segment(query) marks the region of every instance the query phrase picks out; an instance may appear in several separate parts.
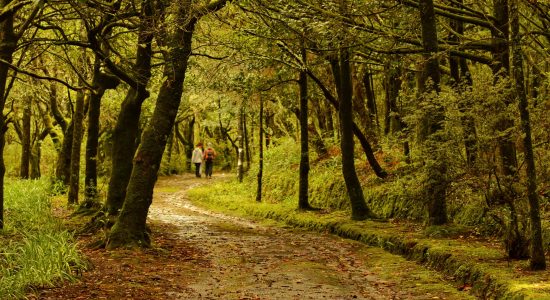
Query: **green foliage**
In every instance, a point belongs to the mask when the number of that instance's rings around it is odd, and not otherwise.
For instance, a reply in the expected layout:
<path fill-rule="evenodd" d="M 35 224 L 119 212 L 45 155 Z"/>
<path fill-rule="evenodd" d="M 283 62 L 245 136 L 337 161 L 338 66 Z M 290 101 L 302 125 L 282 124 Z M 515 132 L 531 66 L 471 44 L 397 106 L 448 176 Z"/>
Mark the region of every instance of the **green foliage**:
<path fill-rule="evenodd" d="M 36 287 L 52 286 L 62 280 L 73 280 L 77 271 L 85 267 L 83 260 L 76 248 L 71 234 L 63 229 L 61 222 L 53 216 L 49 193 L 50 187 L 47 179 L 35 181 L 29 181 L 7 180 L 5 190 L 6 210 L 5 221 L 5 230 L 0 233 L 0 299 L 13 299 L 22 298 L 29 288 Z"/>

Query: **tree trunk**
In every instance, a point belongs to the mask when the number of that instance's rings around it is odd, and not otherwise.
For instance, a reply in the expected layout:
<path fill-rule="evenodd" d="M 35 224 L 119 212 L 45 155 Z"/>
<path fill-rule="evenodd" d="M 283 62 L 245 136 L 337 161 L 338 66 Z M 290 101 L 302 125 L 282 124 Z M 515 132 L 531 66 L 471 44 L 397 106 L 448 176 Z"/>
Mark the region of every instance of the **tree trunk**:
<path fill-rule="evenodd" d="M 528 102 L 523 70 L 523 52 L 521 48 L 521 41 L 518 6 L 518 0 L 512 0 L 511 36 L 512 40 L 513 67 L 515 82 L 515 88 L 519 102 L 518 106 L 520 113 L 526 168 L 528 197 L 530 208 L 529 214 L 531 223 L 531 231 L 530 268 L 533 270 L 542 270 L 546 269 L 546 264 L 543 244 L 539 201 L 537 191 L 537 183 L 530 124 L 530 116 L 528 108 Z"/>
<path fill-rule="evenodd" d="M 360 142 L 370 166 L 379 178 L 385 178 L 387 175 L 386 171 L 381 168 L 377 161 L 375 157 L 372 149 L 367 139 L 356 124 L 352 121 L 352 126 L 353 134 L 357 137 Z M 330 102 L 337 112 L 340 110 L 340 103 L 330 92 L 324 85 L 310 70 L 306 70 L 309 76 L 317 85 L 322 91 L 324 95 L 326 100 Z M 337 69 L 333 69 L 333 76 L 340 76 L 339 68 L 335 68 Z M 338 93 L 341 93 L 341 88 L 337 86 Z M 340 79 L 335 79 L 335 82 L 340 82 Z"/>
<path fill-rule="evenodd" d="M 80 158 L 83 133 L 84 112 L 85 92 L 79 90 L 76 97 L 75 111 L 73 117 L 73 135 L 71 151 L 70 174 L 68 201 L 68 205 L 78 204 L 79 198 L 80 163 Z"/>
<path fill-rule="evenodd" d="M 107 245 L 108 248 L 116 248 L 122 246 L 150 246 L 150 239 L 146 229 L 146 221 L 149 208 L 152 202 L 153 190 L 157 177 L 160 164 L 169 134 L 175 124 L 175 120 L 181 100 L 182 90 L 191 50 L 192 37 L 197 19 L 190 16 L 191 1 L 187 1 L 178 7 L 174 15 L 175 28 L 171 28 L 171 34 L 162 38 L 166 38 L 166 45 L 169 49 L 165 55 L 164 81 L 159 91 L 155 108 L 150 121 L 143 133 L 141 142 L 134 159 L 134 163 L 123 206 L 118 218 L 111 231 Z"/>
<path fill-rule="evenodd" d="M 334 73 L 335 82 L 339 88 L 340 92 L 338 93 L 340 98 L 339 113 L 340 130 L 341 136 L 340 142 L 342 161 L 342 171 L 348 195 L 351 205 L 351 218 L 354 220 L 362 220 L 374 216 L 367 206 L 359 179 L 356 172 L 355 166 L 354 143 L 354 128 L 352 103 L 353 91 L 353 86 L 351 73 L 349 49 L 341 43 L 338 56 L 338 68 L 333 68 L 337 69 L 338 73 Z M 340 0 L 340 11 L 347 16 L 348 8 L 348 4 L 346 0 Z M 342 35 L 345 36 L 347 30 L 343 29 Z"/>
<path fill-rule="evenodd" d="M 13 14 L 9 14 L 0 24 L 0 58 L 10 63 L 12 62 L 12 57 L 16 47 L 17 41 L 14 31 L 13 21 L 14 19 Z M 7 127 L 6 120 L 4 114 L 0 112 L 0 230 L 4 228 L 4 176 L 6 170 L 4 160 L 5 134 Z M 6 103 L 6 86 L 9 68 L 6 64 L 0 64 L 0 107 L 3 111 Z M 0 3 L 0 7 L 4 8 L 11 3 L 11 0 L 2 0 Z"/>
<path fill-rule="evenodd" d="M 374 88 L 373 76 L 369 69 L 366 69 L 363 78 L 363 85 L 365 89 L 367 102 L 366 102 L 370 121 L 376 128 L 373 132 L 378 133 L 379 126 L 378 115 L 375 93 Z"/>
<path fill-rule="evenodd" d="M 194 149 L 194 138 L 195 134 L 194 131 L 196 120 L 195 116 L 194 115 L 188 125 L 187 138 L 188 143 L 185 146 L 185 151 L 186 159 L 188 163 L 188 171 L 191 171 L 192 165 L 191 159 L 192 157 L 192 153 Z"/>
<path fill-rule="evenodd" d="M 55 134 L 55 130 L 50 130 L 50 134 L 52 135 L 52 139 L 57 146 L 57 154 L 55 174 L 55 178 L 57 182 L 62 184 L 64 187 L 68 186 L 70 177 L 70 152 L 72 144 L 73 130 L 73 124 L 72 120 L 67 121 L 59 109 L 57 101 L 58 95 L 57 87 L 53 82 L 49 86 L 49 102 L 50 112 L 54 119 L 61 128 L 63 136 L 63 140 L 59 142 L 60 138 Z M 45 122 L 46 126 L 53 128 L 52 121 L 45 117 Z M 57 143 L 55 142 L 57 137 Z"/>
<path fill-rule="evenodd" d="M 244 160 L 244 104 L 244 100 L 239 110 L 239 114 L 238 133 L 239 134 L 238 143 L 239 147 L 238 152 L 237 162 L 238 180 L 241 184 L 242 183 L 244 175 L 243 158 Z"/>
<path fill-rule="evenodd" d="M 372 217 L 372 213 L 366 204 L 360 182 L 355 169 L 354 141 L 353 136 L 354 128 L 352 108 L 352 84 L 350 63 L 348 50 L 341 47 L 339 56 L 340 72 L 340 80 L 336 80 L 340 83 L 340 99 L 339 116 L 341 137 L 340 142 L 342 157 L 342 170 L 347 190 L 347 193 L 351 203 L 352 217 L 353 220 L 361 220 Z"/>
<path fill-rule="evenodd" d="M 99 140 L 101 101 L 104 94 L 105 90 L 100 84 L 101 71 L 100 70 L 100 60 L 96 55 L 94 66 L 93 83 L 92 85 L 96 88 L 94 92 L 90 94 L 89 102 L 87 135 L 85 159 L 85 186 L 84 195 L 85 197 L 83 207 L 88 208 L 98 207 L 100 206 L 97 187 L 97 176 L 98 148 Z"/>
<path fill-rule="evenodd" d="M 502 79 L 506 80 L 509 76 L 510 72 L 510 57 L 508 41 L 509 39 L 509 15 L 508 0 L 494 0 L 494 13 L 495 23 L 492 30 L 493 44 L 493 52 L 492 50 L 493 62 L 491 68 L 496 82 Z M 517 169 L 517 162 L 515 146 L 509 129 L 513 127 L 513 121 L 508 115 L 500 114 L 496 129 L 500 131 L 499 138 L 499 143 L 500 161 L 502 172 L 505 177 L 511 177 L 515 176 Z M 513 96 L 508 92 L 504 92 L 503 96 L 504 100 L 503 102 L 505 106 L 511 105 L 513 101 Z"/>
<path fill-rule="evenodd" d="M 464 130 L 464 141 L 466 153 L 467 162 L 468 166 L 473 167 L 477 159 L 477 136 L 475 124 L 473 117 L 469 115 L 462 116 L 462 123 Z M 469 89 L 473 86 L 472 78 L 468 66 L 466 59 L 460 58 L 459 62 L 460 68 L 460 77 L 462 85 L 460 90 Z M 467 108 L 472 105 L 468 102 L 464 103 L 461 109 L 464 113 Z"/>
<path fill-rule="evenodd" d="M 257 187 L 256 200 L 257 202 L 261 202 L 262 198 L 262 188 L 263 166 L 263 159 L 264 155 L 263 150 L 263 123 L 264 105 L 264 101 L 262 95 L 260 95 L 260 99 L 259 124 L 259 156 L 257 180 Z"/>
<path fill-rule="evenodd" d="M 446 201 L 447 181 L 446 177 L 447 173 L 446 161 L 444 151 L 441 147 L 442 139 L 441 134 L 444 117 L 444 109 L 438 102 L 434 105 L 431 105 L 432 109 L 424 112 L 424 117 L 421 136 L 424 135 L 423 148 L 425 161 L 425 170 L 427 174 L 425 185 L 425 195 L 428 205 L 428 225 L 441 225 L 447 223 Z M 420 80 L 420 87 L 421 97 L 430 92 L 428 80 L 431 80 L 432 89 L 438 93 L 439 89 L 440 79 L 439 62 L 437 58 L 438 47 L 436 21 L 433 2 L 432 0 L 419 0 L 420 19 L 422 30 L 422 41 L 424 52 L 424 64 L 422 74 Z"/>
<path fill-rule="evenodd" d="M 166 157 L 167 169 L 165 170 L 167 175 L 171 175 L 173 171 L 172 170 L 171 162 L 172 160 L 173 150 L 175 137 L 174 136 L 174 130 L 175 132 L 174 126 L 170 131 L 168 135 L 167 143 L 166 145 L 165 152 L 166 154 L 162 156 Z"/>
<path fill-rule="evenodd" d="M 25 96 L 23 99 L 24 103 L 22 121 L 22 127 L 21 144 L 22 148 L 20 168 L 20 177 L 23 179 L 28 179 L 30 171 L 31 145 L 31 114 L 32 98 L 29 96 Z"/>
<path fill-rule="evenodd" d="M 526 257 L 528 252 L 526 238 L 519 226 L 519 222 L 515 221 L 519 219 L 515 196 L 516 192 L 512 190 L 513 186 L 513 182 L 517 180 L 517 173 L 518 165 L 515 144 L 513 140 L 512 131 L 514 124 L 514 120 L 505 113 L 499 113 L 496 128 L 498 136 L 498 143 L 501 173 L 503 176 L 501 185 L 506 189 L 503 197 L 505 201 L 510 209 L 510 223 L 507 229 L 508 235 L 505 237 L 509 258 L 518 259 Z M 492 50 L 493 62 L 491 66 L 495 83 L 501 80 L 508 80 L 510 77 L 510 57 L 509 40 L 510 34 L 509 27 L 510 23 L 509 12 L 509 0 L 493 0 L 494 17 L 495 21 L 492 30 L 493 46 Z M 514 102 L 514 95 L 508 89 L 508 84 L 503 94 L 503 107 L 498 108 L 503 112 Z"/>
<path fill-rule="evenodd" d="M 153 8 L 150 0 L 143 0 L 141 16 L 138 35 L 138 44 L 135 64 L 133 68 L 135 74 L 140 74 L 137 78 L 138 86 L 131 87 L 122 103 L 121 108 L 113 134 L 112 161 L 112 168 L 107 197 L 105 205 L 108 215 L 118 215 L 119 211 L 122 207 L 126 194 L 126 190 L 132 170 L 132 160 L 137 147 L 140 133 L 139 124 L 142 103 L 150 96 L 146 88 L 151 76 L 151 67 L 153 31 L 149 29 L 153 27 Z"/>
<path fill-rule="evenodd" d="M 471 168 L 474 167 L 477 155 L 476 152 L 477 145 L 476 140 L 476 130 L 473 118 L 467 114 L 468 110 L 470 107 L 470 100 L 462 99 L 459 104 L 459 109 L 463 115 L 461 118 L 463 130 L 464 143 L 466 155 L 466 160 L 467 166 Z M 459 95 L 468 89 L 472 87 L 472 80 L 466 59 L 456 56 L 451 55 L 449 59 L 452 82 L 452 87 Z M 451 20 L 449 25 L 453 29 L 448 39 L 457 43 L 460 42 L 459 34 L 461 37 L 464 33 L 464 27 L 463 22 L 455 20 Z M 463 0 L 459 0 L 452 6 L 459 7 L 463 4 Z"/>
<path fill-rule="evenodd" d="M 303 70 L 299 72 L 299 78 L 298 82 L 299 86 L 299 102 L 300 110 L 299 114 L 300 134 L 300 154 L 299 177 L 299 188 L 298 207 L 299 209 L 306 210 L 311 208 L 308 197 L 308 174 L 310 169 L 309 160 L 309 151 L 308 120 L 308 85 L 306 72 Z M 307 67 L 307 55 L 304 43 L 302 40 L 301 51 L 301 57 L 304 65 L 303 69 Z"/>
<path fill-rule="evenodd" d="M 70 178 L 70 172 L 71 152 L 73 140 L 74 122 L 72 118 L 67 126 L 63 136 L 63 141 L 61 145 L 61 148 L 58 154 L 56 169 L 56 180 L 64 185 L 62 186 L 66 188 L 69 184 Z"/>
<path fill-rule="evenodd" d="M 250 170 L 251 158 L 249 143 L 248 128 L 247 124 L 246 107 L 243 113 L 243 122 L 244 142 L 244 146 L 246 161 L 246 169 L 247 173 Z"/>

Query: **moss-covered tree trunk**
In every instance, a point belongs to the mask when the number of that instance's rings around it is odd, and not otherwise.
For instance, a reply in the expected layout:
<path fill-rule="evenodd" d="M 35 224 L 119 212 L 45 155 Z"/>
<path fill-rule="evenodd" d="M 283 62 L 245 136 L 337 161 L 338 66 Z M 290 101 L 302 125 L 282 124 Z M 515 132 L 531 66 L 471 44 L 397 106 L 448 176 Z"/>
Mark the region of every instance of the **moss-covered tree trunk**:
<path fill-rule="evenodd" d="M 496 83 L 500 80 L 508 80 L 510 73 L 510 65 L 509 36 L 509 11 L 508 0 L 493 0 L 494 18 L 494 26 L 491 31 L 493 40 L 492 51 L 493 58 L 491 67 Z M 505 114 L 500 114 L 497 124 L 497 129 L 499 132 L 499 141 L 498 139 L 500 158 L 500 162 L 502 173 L 505 177 L 512 177 L 516 174 L 517 166 L 516 150 L 512 135 L 509 129 L 513 127 L 513 120 Z M 506 106 L 513 104 L 513 96 L 507 90 L 503 94 L 503 104 Z"/>
<path fill-rule="evenodd" d="M 308 87 L 307 74 L 305 70 L 307 67 L 307 56 L 305 46 L 302 41 L 301 50 L 301 58 L 304 65 L 299 74 L 298 84 L 299 86 L 299 102 L 300 110 L 299 114 L 300 134 L 300 154 L 299 177 L 298 209 L 306 210 L 311 208 L 308 197 L 309 187 L 308 189 L 309 179 L 308 177 L 310 168 L 309 159 L 309 143 L 308 120 Z"/>
<path fill-rule="evenodd" d="M 237 158 L 237 164 L 238 180 L 241 184 L 242 183 L 244 176 L 244 162 L 243 164 L 244 158 L 244 116 L 245 118 L 244 112 L 245 108 L 244 110 L 245 101 L 243 100 L 240 107 L 239 112 L 238 135 L 239 133 L 238 142 L 238 146 L 239 146 Z"/>
<path fill-rule="evenodd" d="M 154 34 L 153 27 L 153 8 L 150 0 L 144 0 L 142 3 L 142 10 L 140 18 L 140 23 L 138 31 L 138 44 L 135 64 L 133 68 L 135 74 L 140 74 L 136 78 L 137 85 L 130 88 L 121 106 L 120 112 L 113 133 L 112 158 L 112 167 L 105 207 L 109 215 L 117 215 L 123 204 L 126 194 L 126 190 L 130 177 L 132 169 L 132 160 L 138 144 L 139 134 L 139 122 L 142 103 L 150 96 L 146 89 L 151 76 L 152 42 Z"/>
<path fill-rule="evenodd" d="M 163 42 L 169 49 L 165 55 L 164 80 L 159 91 L 155 108 L 150 121 L 143 133 L 141 143 L 134 158 L 134 164 L 128 185 L 126 197 L 118 218 L 110 233 L 107 245 L 108 248 L 116 248 L 122 246 L 150 246 L 150 239 L 146 229 L 146 221 L 149 208 L 152 202 L 153 190 L 157 178 L 158 172 L 169 134 L 173 128 L 181 99 L 183 85 L 191 51 L 192 37 L 197 19 L 190 14 L 191 1 L 186 1 L 178 5 L 173 15 L 174 20 L 167 36 L 158 38 L 167 39 Z"/>
<path fill-rule="evenodd" d="M 17 38 L 15 35 L 13 22 L 14 20 L 13 14 L 9 14 L 0 24 L 0 58 L 11 64 L 14 51 L 16 50 Z M 7 128 L 6 119 L 3 113 L 0 111 L 0 231 L 4 226 L 4 185 L 5 165 L 3 153 L 5 145 L 5 133 Z M 5 94 L 9 68 L 6 64 L 0 64 L 0 107 L 3 111 L 6 101 Z M 0 8 L 5 7 L 13 1 L 10 0 L 0 0 Z"/>
<path fill-rule="evenodd" d="M 352 212 L 352 219 L 357 220 L 362 220 L 372 216 L 372 213 L 366 204 L 361 185 L 355 169 L 354 140 L 354 136 L 353 132 L 354 128 L 352 108 L 352 83 L 351 72 L 348 49 L 341 48 L 339 56 L 340 70 L 340 84 L 341 88 L 339 113 L 341 137 L 340 144 L 342 155 L 342 171 L 351 205 Z"/>
<path fill-rule="evenodd" d="M 365 89 L 366 102 L 366 106 L 367 106 L 370 123 L 374 126 L 373 131 L 375 133 L 379 133 L 379 128 L 378 111 L 376 101 L 376 96 L 374 88 L 374 83 L 373 74 L 367 66 L 362 78 L 362 83 Z"/>
<path fill-rule="evenodd" d="M 342 162 L 342 171 L 348 195 L 351 205 L 351 218 L 354 220 L 362 220 L 371 217 L 372 213 L 366 204 L 360 181 L 357 175 L 355 167 L 354 142 L 354 129 L 353 114 L 352 102 L 353 92 L 353 87 L 350 58 L 349 50 L 343 41 L 340 45 L 338 53 L 337 67 L 333 65 L 333 73 L 336 85 L 340 87 L 338 92 L 340 98 L 339 109 L 340 132 L 341 134 L 340 143 Z M 347 0 L 339 0 L 339 9 L 344 15 L 348 15 L 348 4 Z M 346 30 L 342 28 L 341 37 L 346 37 Z"/>
<path fill-rule="evenodd" d="M 77 94 L 75 104 L 75 110 L 73 116 L 73 137 L 70 155 L 71 159 L 70 166 L 70 176 L 68 198 L 68 205 L 77 204 L 79 200 L 80 174 L 80 160 L 82 141 L 83 137 L 84 107 L 85 98 L 87 95 L 82 91 L 78 91 Z"/>
<path fill-rule="evenodd" d="M 85 160 L 84 201 L 81 205 L 85 208 L 99 207 L 99 203 L 97 187 L 97 159 L 99 140 L 99 135 L 100 125 L 99 127 L 100 118 L 101 100 L 106 90 L 100 85 L 101 70 L 100 72 L 100 59 L 96 56 L 94 64 L 93 81 L 92 86 L 96 87 L 93 93 L 91 93 L 89 98 L 87 136 L 85 154 Z"/>
<path fill-rule="evenodd" d="M 262 199 L 262 190 L 263 168 L 263 161 L 264 155 L 263 151 L 264 135 L 263 125 L 264 111 L 264 101 L 262 95 L 260 95 L 259 100 L 260 104 L 259 115 L 259 138 L 258 144 L 259 142 L 259 151 L 258 149 L 259 154 L 258 169 L 257 178 L 257 182 L 256 201 L 261 203 Z"/>
<path fill-rule="evenodd" d="M 20 177 L 23 179 L 28 179 L 30 172 L 31 144 L 31 114 L 32 98 L 29 96 L 25 96 L 23 99 L 23 110 L 21 132 L 21 145 L 22 153 L 21 151 L 20 172 Z"/>
<path fill-rule="evenodd" d="M 521 41 L 518 4 L 518 0 L 512 0 L 511 11 L 511 31 L 513 64 L 513 70 L 515 82 L 515 88 L 518 99 L 518 106 L 520 114 L 526 167 L 527 183 L 527 191 L 530 209 L 529 213 L 531 224 L 531 231 L 530 268 L 533 270 L 542 270 L 546 269 L 546 264 L 543 244 L 541 223 L 539 199 L 537 192 L 537 183 L 531 131 L 530 118 L 528 107 L 528 102 L 523 69 L 523 52 L 521 48 Z"/>
<path fill-rule="evenodd" d="M 515 97 L 509 89 L 510 85 L 506 83 L 506 88 L 502 94 L 502 106 L 498 108 L 501 112 L 498 116 L 496 124 L 496 128 L 498 139 L 498 146 L 500 161 L 500 186 L 503 190 L 499 200 L 506 203 L 510 211 L 510 221 L 505 238 L 506 249 L 509 257 L 519 259 L 527 257 L 529 252 L 527 239 L 523 231 L 520 227 L 520 217 L 519 212 L 521 207 L 521 203 L 516 203 L 516 197 L 517 193 L 514 189 L 514 183 L 517 179 L 518 164 L 516 154 L 516 149 L 512 129 L 514 125 L 514 120 L 505 112 L 509 106 L 513 104 Z M 510 80 L 510 21 L 509 0 L 493 0 L 494 25 L 491 31 L 492 37 L 492 56 L 493 58 L 491 66 L 495 83 L 504 80 Z"/>
<path fill-rule="evenodd" d="M 477 151 L 476 130 L 473 118 L 468 112 L 471 106 L 469 99 L 462 99 L 459 105 L 459 109 L 463 115 L 461 118 L 463 130 L 464 142 L 467 166 L 473 169 L 477 156 Z M 453 80 L 452 87 L 459 95 L 471 88 L 473 83 L 472 79 L 466 59 L 461 57 L 451 55 L 449 59 L 451 77 Z M 449 40 L 458 43 L 463 35 L 464 33 L 464 25 L 462 21 L 455 20 L 451 20 L 449 26 L 453 29 L 449 34 Z M 459 7 L 463 4 L 463 0 L 459 0 L 452 4 L 455 7 Z"/>
<path fill-rule="evenodd" d="M 52 120 L 49 119 L 49 116 L 44 118 L 47 127 L 51 128 L 50 133 L 55 145 L 56 145 L 57 155 L 55 171 L 55 178 L 57 182 L 63 184 L 63 186 L 68 186 L 70 173 L 70 151 L 72 143 L 73 129 L 73 124 L 72 120 L 67 120 L 61 112 L 58 106 L 58 90 L 55 83 L 50 83 L 49 88 L 49 112 L 57 124 L 61 128 L 63 140 L 60 138 L 54 128 Z M 44 73 L 48 74 L 46 68 Z"/>
<path fill-rule="evenodd" d="M 243 110 L 243 124 L 244 144 L 244 149 L 246 160 L 246 169 L 244 170 L 249 171 L 250 169 L 251 162 L 250 143 L 250 139 L 248 133 L 247 118 L 246 107 L 244 112 Z"/>
<path fill-rule="evenodd" d="M 431 108 L 424 111 L 424 117 L 421 123 L 423 139 L 423 154 L 425 161 L 425 170 L 427 178 L 424 183 L 425 191 L 424 195 L 428 205 L 428 224 L 433 225 L 441 225 L 447 223 L 446 197 L 447 187 L 447 170 L 445 154 L 442 148 L 442 123 L 444 119 L 444 107 L 439 103 L 432 103 Z M 424 51 L 423 59 L 424 63 L 420 81 L 420 87 L 421 97 L 425 97 L 430 98 L 428 93 L 433 92 L 439 93 L 440 76 L 439 63 L 437 56 L 438 48 L 436 19 L 432 0 L 419 0 L 420 19 L 422 31 L 422 43 Z"/>
<path fill-rule="evenodd" d="M 69 185 L 70 177 L 70 172 L 71 150 L 73 138 L 73 133 L 74 123 L 72 118 L 68 123 L 63 135 L 63 142 L 62 140 L 60 151 L 58 152 L 56 168 L 56 180 L 60 183 L 65 187 Z"/>

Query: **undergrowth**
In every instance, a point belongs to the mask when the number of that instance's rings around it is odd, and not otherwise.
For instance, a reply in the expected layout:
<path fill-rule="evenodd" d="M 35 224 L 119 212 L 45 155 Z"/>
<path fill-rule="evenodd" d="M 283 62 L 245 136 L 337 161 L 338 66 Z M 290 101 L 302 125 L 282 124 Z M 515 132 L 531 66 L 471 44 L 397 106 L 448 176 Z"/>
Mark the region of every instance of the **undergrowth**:
<path fill-rule="evenodd" d="M 74 280 L 77 272 L 86 266 L 75 246 L 72 235 L 64 229 L 60 220 L 53 216 L 50 198 L 50 185 L 48 179 L 36 180 L 15 180 L 7 179 L 5 186 L 5 223 L 4 230 L 0 232 L 0 299 L 16 299 L 23 298 L 29 289 L 41 287 L 50 287 L 63 280 Z"/>

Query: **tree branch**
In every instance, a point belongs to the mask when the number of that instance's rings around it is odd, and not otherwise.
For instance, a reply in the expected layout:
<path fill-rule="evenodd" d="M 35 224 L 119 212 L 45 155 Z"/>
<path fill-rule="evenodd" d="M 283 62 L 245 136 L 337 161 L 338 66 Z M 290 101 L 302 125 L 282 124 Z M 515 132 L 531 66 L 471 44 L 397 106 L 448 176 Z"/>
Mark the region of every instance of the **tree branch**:
<path fill-rule="evenodd" d="M 70 84 L 69 83 L 57 78 L 48 76 L 45 76 L 34 73 L 21 69 L 14 65 L 3 59 L 0 59 L 0 63 L 7 65 L 10 68 L 17 72 L 37 79 L 46 80 L 52 81 L 60 83 L 70 89 L 76 91 L 88 90 L 90 88 L 86 87 L 77 87 Z"/>

